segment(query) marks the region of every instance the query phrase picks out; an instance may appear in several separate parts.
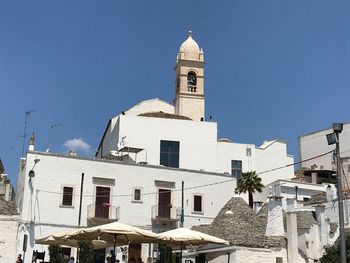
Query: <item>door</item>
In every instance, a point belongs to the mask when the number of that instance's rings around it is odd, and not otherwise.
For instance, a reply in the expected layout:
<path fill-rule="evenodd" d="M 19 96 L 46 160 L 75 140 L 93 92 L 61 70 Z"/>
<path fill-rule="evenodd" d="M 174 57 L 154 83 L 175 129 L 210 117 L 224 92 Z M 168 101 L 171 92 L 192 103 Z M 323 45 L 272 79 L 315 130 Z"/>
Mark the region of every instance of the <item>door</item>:
<path fill-rule="evenodd" d="M 159 189 L 158 204 L 158 216 L 162 218 L 170 218 L 171 202 L 171 190 L 167 189 Z"/>
<path fill-rule="evenodd" d="M 110 188 L 108 187 L 101 187 L 97 186 L 96 189 L 95 211 L 95 217 L 102 218 L 109 218 L 110 200 Z"/>

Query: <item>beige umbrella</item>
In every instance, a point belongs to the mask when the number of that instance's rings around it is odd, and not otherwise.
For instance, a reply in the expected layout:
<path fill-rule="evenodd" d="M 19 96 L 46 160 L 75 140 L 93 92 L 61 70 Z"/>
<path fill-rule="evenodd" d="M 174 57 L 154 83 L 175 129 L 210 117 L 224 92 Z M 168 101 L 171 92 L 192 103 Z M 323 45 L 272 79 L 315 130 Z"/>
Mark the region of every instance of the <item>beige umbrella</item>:
<path fill-rule="evenodd" d="M 172 243 L 177 242 L 181 244 L 180 262 L 182 262 L 182 255 L 183 245 L 200 245 L 210 243 L 229 245 L 229 242 L 225 240 L 200 232 L 192 230 L 185 228 L 179 228 L 172 230 L 168 231 L 158 234 L 158 235 L 163 242 L 168 243 Z"/>
<path fill-rule="evenodd" d="M 179 228 L 172 230 L 168 231 L 158 234 L 159 238 L 168 243 L 175 242 L 181 242 L 186 245 L 198 245 L 210 243 L 221 244 L 227 245 L 230 243 L 228 241 L 221 239 L 211 235 L 196 231 L 185 228 Z"/>
<path fill-rule="evenodd" d="M 56 233 L 40 237 L 34 240 L 36 244 L 55 245 L 63 245 L 71 247 L 78 247 L 78 240 L 72 240 L 74 239 L 66 240 L 67 234 L 72 233 L 72 229 L 71 231 L 68 231 Z M 102 240 L 93 240 L 92 243 L 95 249 L 100 249 L 108 247 L 114 245 Z"/>
<path fill-rule="evenodd" d="M 131 243 L 142 243 L 155 242 L 160 240 L 159 236 L 152 232 L 128 225 L 117 222 L 107 224 L 88 228 L 82 228 L 72 232 L 67 235 L 64 239 L 71 240 L 69 239 L 78 240 L 102 240 L 108 242 L 106 243 L 114 244 L 114 249 L 117 244 L 120 245 L 125 245 Z"/>

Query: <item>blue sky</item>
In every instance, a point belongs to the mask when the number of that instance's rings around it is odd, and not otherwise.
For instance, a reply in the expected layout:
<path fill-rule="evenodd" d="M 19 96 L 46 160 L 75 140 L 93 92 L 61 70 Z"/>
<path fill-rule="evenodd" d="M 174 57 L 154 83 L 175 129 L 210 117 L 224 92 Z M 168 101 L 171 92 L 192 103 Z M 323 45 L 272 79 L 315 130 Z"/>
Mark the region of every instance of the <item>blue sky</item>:
<path fill-rule="evenodd" d="M 0 156 L 11 179 L 15 183 L 21 152 L 25 110 L 36 110 L 29 116 L 27 134 L 36 133 L 36 149 L 43 151 L 50 147 L 51 151 L 64 153 L 68 150 L 64 145 L 69 139 L 71 144 L 88 143 L 82 151 L 87 155 L 94 154 L 109 118 L 128 108 L 141 100 L 156 97 L 171 102 L 174 94 L 174 75 L 173 68 L 178 48 L 186 38 L 188 30 L 192 30 L 194 38 L 204 50 L 206 59 L 205 87 L 207 116 L 212 115 L 219 128 L 219 137 L 227 137 L 236 142 L 261 144 L 266 139 L 282 138 L 288 141 L 289 152 L 297 156 L 297 137 L 302 134 L 330 126 L 334 121 L 349 121 L 350 75 L 350 1 L 304 0 L 282 1 L 278 0 L 182 1 L 99 0 L 93 1 L 64 0 L 12 1 L 0 0 Z M 50 126 L 57 123 L 62 124 L 51 130 Z"/>

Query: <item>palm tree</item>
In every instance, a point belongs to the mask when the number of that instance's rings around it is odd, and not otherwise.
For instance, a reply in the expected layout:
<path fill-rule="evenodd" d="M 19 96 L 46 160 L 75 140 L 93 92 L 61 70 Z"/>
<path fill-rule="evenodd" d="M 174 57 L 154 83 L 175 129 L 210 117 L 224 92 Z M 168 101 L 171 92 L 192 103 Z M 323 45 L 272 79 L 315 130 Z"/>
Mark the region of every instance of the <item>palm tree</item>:
<path fill-rule="evenodd" d="M 257 175 L 255 171 L 250 171 L 252 172 L 246 172 L 241 175 L 237 183 L 237 185 L 236 190 L 237 190 L 239 194 L 248 192 L 249 201 L 249 205 L 252 209 L 253 207 L 253 193 L 256 191 L 260 193 L 261 193 L 264 186 L 261 182 L 261 178 Z"/>

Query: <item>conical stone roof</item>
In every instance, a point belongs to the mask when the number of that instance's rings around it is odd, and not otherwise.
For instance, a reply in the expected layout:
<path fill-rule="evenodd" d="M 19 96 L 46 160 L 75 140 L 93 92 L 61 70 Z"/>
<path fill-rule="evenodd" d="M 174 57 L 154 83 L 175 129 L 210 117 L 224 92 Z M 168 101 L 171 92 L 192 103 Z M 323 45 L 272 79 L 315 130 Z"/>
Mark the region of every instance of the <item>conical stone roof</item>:
<path fill-rule="evenodd" d="M 231 245 L 260 248 L 273 247 L 285 247 L 286 243 L 284 237 L 265 237 L 266 224 L 263 219 L 258 216 L 247 204 L 241 197 L 233 197 L 224 206 L 213 221 L 211 225 L 204 225 L 195 227 L 195 230 L 210 234 L 229 241 Z M 230 210 L 232 212 L 225 213 Z"/>

